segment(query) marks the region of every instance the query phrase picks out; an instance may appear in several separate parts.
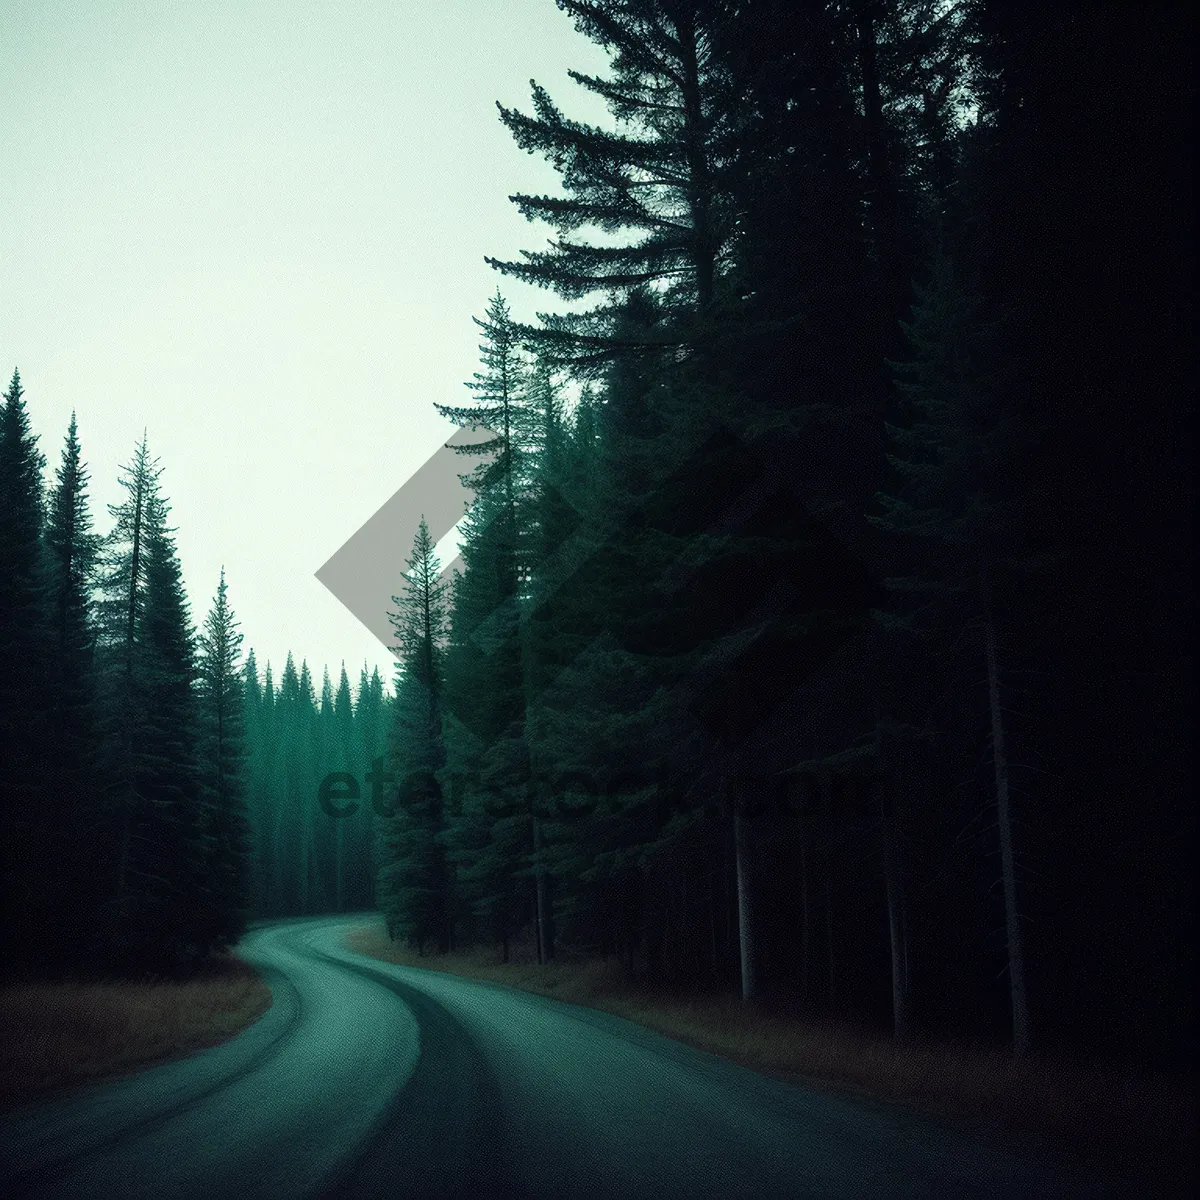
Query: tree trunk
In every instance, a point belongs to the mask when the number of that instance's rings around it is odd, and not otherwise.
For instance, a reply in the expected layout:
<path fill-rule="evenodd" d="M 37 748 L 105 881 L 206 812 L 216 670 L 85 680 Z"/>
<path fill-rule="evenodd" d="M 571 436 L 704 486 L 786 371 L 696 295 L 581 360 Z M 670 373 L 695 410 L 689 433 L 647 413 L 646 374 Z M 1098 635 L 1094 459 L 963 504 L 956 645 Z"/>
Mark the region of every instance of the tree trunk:
<path fill-rule="evenodd" d="M 802 911 L 800 993 L 805 1003 L 809 1001 L 809 962 L 811 941 L 807 843 L 806 842 L 806 824 L 804 818 L 804 799 L 801 799 L 798 817 L 799 825 L 800 887 Z"/>
<path fill-rule="evenodd" d="M 746 1002 L 752 1001 L 756 995 L 754 932 L 749 858 L 750 852 L 749 833 L 740 794 L 735 794 L 733 808 L 735 843 L 739 939 L 742 999 Z"/>
<path fill-rule="evenodd" d="M 341 913 L 344 908 L 343 849 L 342 826 L 342 819 L 335 824 L 334 831 L 335 877 L 335 911 Z"/>
<path fill-rule="evenodd" d="M 302 875 L 300 883 L 301 897 L 301 912 L 305 915 L 312 914 L 311 899 L 312 845 L 309 809 L 306 803 L 302 809 L 301 826 L 302 851 L 301 856 Z"/>
<path fill-rule="evenodd" d="M 122 921 L 129 889 L 128 882 L 130 863 L 133 811 L 134 799 L 126 795 L 121 801 L 122 811 L 121 837 L 117 871 L 114 910 L 118 931 Z"/>
<path fill-rule="evenodd" d="M 292 913 L 292 900 L 287 886 L 289 873 L 286 862 L 285 824 L 283 817 L 283 799 L 286 795 L 286 780 L 282 780 L 284 786 L 277 791 L 271 802 L 271 832 L 270 841 L 272 846 L 271 863 L 272 861 L 271 881 L 274 904 L 277 915 L 288 915 Z"/>
<path fill-rule="evenodd" d="M 832 880 L 834 851 L 833 840 L 834 830 L 832 784 L 832 776 L 828 770 L 823 770 L 819 776 L 826 827 L 825 867 L 824 876 L 825 925 L 828 956 L 828 1001 L 830 1013 L 836 1011 L 838 1001 L 834 934 Z"/>
<path fill-rule="evenodd" d="M 995 625 L 987 577 L 985 572 L 981 578 L 990 713 L 998 825 L 1000 842 L 1013 1032 L 1013 1052 L 1019 1056 L 1029 1049 L 1028 1009 L 1025 984 L 1023 942 L 1016 892 L 1015 863 L 1003 718 L 1000 699 Z"/>
<path fill-rule="evenodd" d="M 544 964 L 543 935 L 541 913 L 541 878 L 535 878 L 533 903 L 534 917 L 535 946 L 536 960 L 539 965 Z"/>
<path fill-rule="evenodd" d="M 880 809 L 880 826 L 890 937 L 894 1037 L 899 1041 L 909 1034 L 909 996 L 905 926 L 905 905 L 896 810 L 896 794 L 897 782 L 893 740 L 885 721 L 881 719 L 877 724 L 876 735 L 879 766 L 878 780 Z"/>
<path fill-rule="evenodd" d="M 538 963 L 552 962 L 554 956 L 553 939 L 549 916 L 547 883 L 543 867 L 539 863 L 535 872 L 536 887 L 535 898 Z M 535 812 L 532 817 L 534 849 L 536 854 L 542 847 L 541 825 L 539 818 Z"/>
<path fill-rule="evenodd" d="M 689 917 L 688 870 L 685 864 L 680 873 L 679 904 L 679 917 L 674 940 L 668 943 L 668 949 L 672 952 L 671 965 L 671 978 L 676 981 L 681 980 L 690 980 L 698 971 L 694 954 Z"/>

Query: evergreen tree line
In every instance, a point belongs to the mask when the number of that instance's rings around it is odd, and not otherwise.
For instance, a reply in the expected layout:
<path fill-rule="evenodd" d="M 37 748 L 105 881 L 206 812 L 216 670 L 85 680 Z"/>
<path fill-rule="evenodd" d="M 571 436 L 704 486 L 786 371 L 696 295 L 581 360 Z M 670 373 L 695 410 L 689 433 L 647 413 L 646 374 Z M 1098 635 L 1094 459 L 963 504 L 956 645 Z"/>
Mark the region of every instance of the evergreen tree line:
<path fill-rule="evenodd" d="M 94 532 L 85 464 L 73 414 L 53 481 L 47 486 L 18 371 L 13 374 L 0 415 L 0 487 L 4 519 L 0 558 L 0 737 L 4 746 L 1 811 L 5 969 L 51 974 L 186 973 L 210 952 L 234 944 L 244 929 L 248 905 L 246 870 L 250 849 L 244 797 L 245 744 L 238 626 L 222 572 L 211 608 L 199 630 L 193 626 L 159 467 L 144 437 L 119 477 L 125 498 L 110 507 L 111 530 L 103 537 Z"/>
<path fill-rule="evenodd" d="M 89 475 L 73 417 L 51 482 L 28 416 L 20 374 L 15 371 L 0 409 L 0 479 L 4 518 L 0 558 L 0 732 L 3 748 L 2 801 L 3 964 L 8 971 L 43 974 L 187 973 L 210 952 L 235 944 L 250 918 L 367 908 L 372 903 L 371 805 L 366 798 L 357 811 L 336 817 L 319 810 L 320 781 L 330 772 L 350 773 L 370 786 L 371 764 L 381 753 L 387 701 L 378 672 L 362 674 L 354 701 L 344 668 L 335 694 L 327 672 L 318 702 L 306 663 L 297 674 L 290 654 L 277 689 L 269 665 L 260 681 L 253 649 L 242 661 L 242 638 L 222 571 L 210 611 L 198 631 L 191 620 L 159 467 L 144 438 L 120 476 L 125 499 L 110 507 L 111 531 L 96 534 L 88 498 Z"/>
<path fill-rule="evenodd" d="M 386 769 L 385 748 L 390 703 L 377 668 L 368 676 L 365 664 L 353 693 L 344 663 L 335 689 L 326 667 L 319 698 L 306 662 L 297 671 L 290 653 L 277 686 L 269 662 L 261 679 L 253 649 L 246 658 L 243 673 L 248 752 L 246 794 L 254 851 L 250 875 L 251 911 L 265 917 L 357 911 L 373 907 L 375 874 L 371 839 L 376 810 L 383 811 Z"/>
<path fill-rule="evenodd" d="M 438 407 L 455 424 L 488 432 L 471 447 L 461 572 L 446 580 L 422 523 L 395 604 L 398 669 L 389 746 L 397 812 L 379 825 L 378 899 L 392 936 L 420 950 L 530 938 L 541 961 L 561 948 L 619 956 L 635 976 L 794 996 L 809 1010 L 889 1024 L 901 1038 L 916 1028 L 1179 1061 L 1190 943 L 1170 899 L 1187 891 L 1186 686 L 1178 650 L 1191 575 L 1176 507 L 1188 489 L 1181 445 L 1186 412 L 1188 181 L 1181 168 L 1188 86 L 1183 10 L 1017 10 L 997 1 L 869 0 L 799 5 L 777 0 L 556 0 L 580 32 L 609 52 L 609 74 L 571 78 L 609 104 L 610 128 L 574 122 L 535 81 L 530 112 L 499 107 L 519 147 L 545 157 L 561 174 L 561 194 L 511 196 L 523 214 L 552 228 L 550 246 L 492 266 L 583 305 L 519 323 L 498 292 L 481 320 L 481 365 L 463 405 Z"/>

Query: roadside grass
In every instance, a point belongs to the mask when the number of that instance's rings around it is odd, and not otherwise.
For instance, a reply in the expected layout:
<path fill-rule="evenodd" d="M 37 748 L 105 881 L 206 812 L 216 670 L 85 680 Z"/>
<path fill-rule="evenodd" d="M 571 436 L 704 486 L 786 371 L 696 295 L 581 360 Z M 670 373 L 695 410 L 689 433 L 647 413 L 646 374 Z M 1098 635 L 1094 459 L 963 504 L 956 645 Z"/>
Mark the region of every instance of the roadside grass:
<path fill-rule="evenodd" d="M 738 997 L 725 994 L 683 994 L 637 986 L 625 979 L 619 963 L 567 955 L 552 964 L 538 965 L 530 947 L 516 945 L 508 965 L 491 949 L 422 957 L 389 940 L 381 927 L 363 926 L 347 934 L 348 947 L 384 961 L 493 982 L 613 1013 L 688 1044 L 761 1071 L 863 1100 L 902 1105 L 998 1143 L 1035 1153 L 1048 1149 L 1091 1166 L 1154 1180 L 1157 1194 L 1188 1194 L 1195 1170 L 1196 1101 L 1194 1084 L 1179 1079 L 1140 1076 L 1030 1056 L 1017 1060 L 1000 1048 L 915 1038 L 899 1045 L 876 1031 L 806 1017 L 797 1006 L 779 998 L 747 1009 Z"/>
<path fill-rule="evenodd" d="M 84 1083 L 197 1051 L 223 1042 L 260 1017 L 273 1002 L 269 988 L 255 968 L 231 954 L 213 956 L 192 979 L 180 982 L 151 979 L 140 982 L 119 981 L 11 982 L 0 986 L 0 1111 L 10 1109 Z"/>

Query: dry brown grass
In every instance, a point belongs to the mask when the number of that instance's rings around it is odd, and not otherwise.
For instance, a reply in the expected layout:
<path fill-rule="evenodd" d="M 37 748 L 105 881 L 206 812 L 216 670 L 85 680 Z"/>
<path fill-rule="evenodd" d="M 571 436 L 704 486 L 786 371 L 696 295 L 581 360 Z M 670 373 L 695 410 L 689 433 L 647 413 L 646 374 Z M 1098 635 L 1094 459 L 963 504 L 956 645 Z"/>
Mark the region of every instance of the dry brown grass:
<path fill-rule="evenodd" d="M 0 1107 L 7 1109 L 72 1086 L 220 1044 L 258 1018 L 272 1003 L 269 989 L 255 968 L 231 954 L 215 956 L 189 981 L 13 983 L 0 987 Z"/>
<path fill-rule="evenodd" d="M 351 932 L 347 942 L 353 949 L 387 961 L 491 981 L 613 1013 L 687 1043 L 757 1069 L 857 1097 L 904 1105 L 1008 1144 L 1051 1147 L 1102 1167 L 1153 1175 L 1165 1192 L 1175 1192 L 1172 1182 L 1194 1171 L 1195 1087 L 1183 1080 L 1132 1076 L 1115 1070 L 1086 1069 L 1032 1057 L 1018 1060 L 999 1049 L 924 1040 L 899 1045 L 874 1032 L 807 1019 L 779 1004 L 748 1009 L 730 995 L 681 995 L 630 986 L 617 964 L 575 957 L 540 967 L 523 947 L 506 966 L 489 949 L 422 958 L 389 941 L 379 928 L 368 926 Z"/>

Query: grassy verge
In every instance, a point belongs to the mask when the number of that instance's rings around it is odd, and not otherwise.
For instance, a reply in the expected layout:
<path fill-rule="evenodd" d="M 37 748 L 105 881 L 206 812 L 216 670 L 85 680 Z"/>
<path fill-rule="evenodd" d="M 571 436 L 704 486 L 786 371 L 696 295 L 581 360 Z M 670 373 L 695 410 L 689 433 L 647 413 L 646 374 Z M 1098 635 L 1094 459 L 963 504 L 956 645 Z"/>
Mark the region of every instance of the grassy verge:
<path fill-rule="evenodd" d="M 1019 1061 L 996 1049 L 919 1040 L 897 1046 L 888 1038 L 864 1030 L 807 1019 L 780 1002 L 747 1010 L 736 997 L 652 991 L 630 985 L 616 963 L 576 958 L 541 966 L 518 952 L 511 964 L 501 964 L 496 953 L 485 950 L 422 958 L 389 941 L 380 927 L 365 926 L 348 934 L 349 947 L 385 961 L 499 983 L 616 1014 L 681 1041 L 763 1071 L 863 1099 L 903 1105 L 996 1141 L 1029 1149 L 1050 1148 L 1101 1168 L 1152 1177 L 1164 1193 L 1174 1193 L 1179 1180 L 1194 1177 L 1195 1087 L 1176 1079 L 1135 1077 L 1115 1071 L 1091 1070 L 1031 1057 Z"/>
<path fill-rule="evenodd" d="M 269 989 L 256 970 L 234 955 L 214 956 L 195 977 L 185 982 L 123 982 L 9 983 L 0 988 L 0 1108 L 9 1109 L 79 1084 L 220 1044 L 258 1018 L 272 1003 Z"/>

